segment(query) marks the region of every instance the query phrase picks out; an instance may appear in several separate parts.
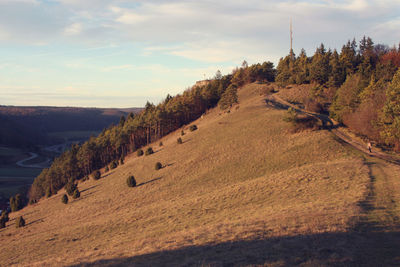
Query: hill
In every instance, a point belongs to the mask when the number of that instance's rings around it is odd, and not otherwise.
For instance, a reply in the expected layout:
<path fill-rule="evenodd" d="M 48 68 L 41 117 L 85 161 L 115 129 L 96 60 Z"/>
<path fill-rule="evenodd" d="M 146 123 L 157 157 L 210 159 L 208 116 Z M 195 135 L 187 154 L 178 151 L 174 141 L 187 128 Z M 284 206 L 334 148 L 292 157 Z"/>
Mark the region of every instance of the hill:
<path fill-rule="evenodd" d="M 289 124 L 282 120 L 287 111 L 268 107 L 265 102 L 266 85 L 250 84 L 238 90 L 239 103 L 227 112 L 214 109 L 193 123 L 199 127 L 195 132 L 186 131 L 182 137 L 180 129 L 162 138 L 163 146 L 152 143 L 155 154 L 139 157 L 134 153 L 126 157 L 125 163 L 96 181 L 92 179 L 78 184 L 82 196 L 66 205 L 60 202 L 63 190 L 49 198 L 10 214 L 11 223 L 4 229 L 0 229 L 0 262 L 5 265 L 37 266 L 66 265 L 204 266 L 247 265 L 256 264 L 276 266 L 300 265 L 309 266 L 322 265 L 377 264 L 390 265 L 399 260 L 398 252 L 398 225 L 400 184 L 395 179 L 400 173 L 400 167 L 363 155 L 335 138 L 328 130 L 292 132 Z M 128 188 L 125 181 L 129 175 L 134 175 L 138 183 L 136 188 Z M 22 215 L 28 224 L 23 228 L 15 228 L 15 219 Z M 165 166 L 159 171 L 154 170 L 154 164 L 159 161 Z M 183 144 L 177 144 L 177 137 L 183 138 Z"/>
<path fill-rule="evenodd" d="M 11 146 L 19 145 L 25 147 L 28 142 L 30 145 L 47 144 L 61 141 L 53 137 L 47 134 L 52 133 L 82 131 L 100 131 L 114 123 L 118 123 L 121 116 L 126 116 L 131 112 L 135 113 L 139 112 L 141 108 L 120 109 L 102 108 L 88 108 L 66 107 L 29 107 L 7 106 L 0 106 L 0 117 L 2 121 L 7 121 L 8 123 L 0 132 L 0 144 Z M 19 134 L 14 135 L 15 131 Z"/>

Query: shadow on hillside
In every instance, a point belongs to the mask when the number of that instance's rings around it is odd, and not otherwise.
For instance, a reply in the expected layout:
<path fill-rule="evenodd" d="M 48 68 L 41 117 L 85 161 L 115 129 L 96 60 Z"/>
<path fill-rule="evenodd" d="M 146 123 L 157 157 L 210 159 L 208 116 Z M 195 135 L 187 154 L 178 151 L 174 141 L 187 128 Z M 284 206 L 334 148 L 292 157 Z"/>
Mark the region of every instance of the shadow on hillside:
<path fill-rule="evenodd" d="M 147 184 L 152 183 L 158 180 L 162 179 L 162 177 L 158 177 L 153 179 L 152 179 L 148 181 L 138 184 L 137 187 L 142 186 Z"/>
<path fill-rule="evenodd" d="M 101 177 L 101 178 L 105 178 L 113 174 L 115 172 L 112 171 L 102 176 Z"/>
<path fill-rule="evenodd" d="M 90 190 L 99 186 L 100 185 L 94 185 L 92 186 L 87 188 L 80 191 L 82 193 Z"/>
<path fill-rule="evenodd" d="M 238 266 L 251 265 L 296 266 L 300 265 L 309 266 L 389 266 L 398 264 L 400 260 L 400 232 L 394 232 L 362 234 L 358 232 L 347 232 L 345 233 L 330 233 L 271 238 L 260 240 L 246 240 L 209 245 L 185 247 L 177 250 L 161 251 L 138 256 L 99 260 L 94 262 L 86 263 L 81 263 L 73 266 Z"/>

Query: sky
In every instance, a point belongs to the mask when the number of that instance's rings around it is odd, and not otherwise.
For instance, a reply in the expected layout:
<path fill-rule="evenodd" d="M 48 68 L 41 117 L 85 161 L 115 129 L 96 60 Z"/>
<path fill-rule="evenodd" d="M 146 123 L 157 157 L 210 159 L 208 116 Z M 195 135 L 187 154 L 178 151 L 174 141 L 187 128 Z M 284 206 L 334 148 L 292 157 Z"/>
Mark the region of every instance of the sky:
<path fill-rule="evenodd" d="M 168 94 L 174 95 L 182 92 L 199 80 L 212 77 L 219 70 L 226 75 L 245 60 L 250 64 L 272 61 L 276 65 L 280 58 L 288 54 L 290 48 L 289 21 L 293 21 L 294 52 L 298 54 L 303 47 L 310 56 L 322 41 L 326 47 L 339 50 L 348 39 L 360 40 L 363 35 L 370 36 L 374 42 L 397 46 L 400 41 L 400 0 L 302 0 L 232 0 L 228 1 L 204 0 L 174 0 L 170 1 L 152 0 L 141 1 L 112 0 L 0 0 L 0 105 L 112 107 L 141 107 L 148 101 L 156 104 Z"/>

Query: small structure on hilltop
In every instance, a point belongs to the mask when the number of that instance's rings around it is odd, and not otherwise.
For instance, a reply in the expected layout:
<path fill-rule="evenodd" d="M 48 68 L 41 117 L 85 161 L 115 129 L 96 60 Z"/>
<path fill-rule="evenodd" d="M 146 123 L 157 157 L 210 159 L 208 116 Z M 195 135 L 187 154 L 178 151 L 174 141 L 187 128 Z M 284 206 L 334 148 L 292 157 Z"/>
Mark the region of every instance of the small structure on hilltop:
<path fill-rule="evenodd" d="M 199 87 L 204 86 L 210 83 L 212 81 L 209 79 L 204 80 L 196 81 L 195 85 L 193 86 L 197 86 Z"/>

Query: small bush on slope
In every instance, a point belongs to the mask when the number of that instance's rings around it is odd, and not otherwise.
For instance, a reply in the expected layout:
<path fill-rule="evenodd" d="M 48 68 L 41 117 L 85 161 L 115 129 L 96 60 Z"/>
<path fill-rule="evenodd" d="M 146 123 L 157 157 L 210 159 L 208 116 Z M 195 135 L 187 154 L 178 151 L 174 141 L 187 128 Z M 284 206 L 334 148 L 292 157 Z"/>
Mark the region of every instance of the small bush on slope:
<path fill-rule="evenodd" d="M 134 177 L 135 176 L 129 176 L 127 179 L 127 185 L 130 187 L 135 187 L 136 185 L 136 181 Z"/>
<path fill-rule="evenodd" d="M 61 201 L 63 204 L 67 204 L 68 202 L 68 196 L 65 194 L 64 194 L 61 199 Z"/>
<path fill-rule="evenodd" d="M 22 216 L 21 216 L 17 218 L 16 221 L 16 228 L 24 227 L 25 225 L 25 221 Z"/>

